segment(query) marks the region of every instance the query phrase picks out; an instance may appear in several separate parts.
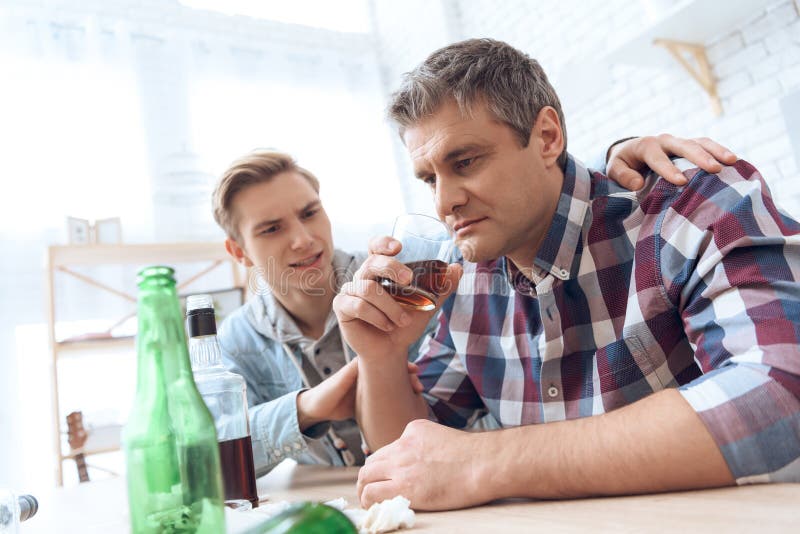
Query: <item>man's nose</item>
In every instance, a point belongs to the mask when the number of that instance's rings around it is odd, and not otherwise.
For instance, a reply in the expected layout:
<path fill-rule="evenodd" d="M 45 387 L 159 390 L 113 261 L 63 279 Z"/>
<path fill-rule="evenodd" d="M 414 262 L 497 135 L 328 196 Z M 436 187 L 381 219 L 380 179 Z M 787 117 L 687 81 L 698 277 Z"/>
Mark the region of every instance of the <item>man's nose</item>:
<path fill-rule="evenodd" d="M 304 224 L 297 224 L 293 231 L 291 239 L 291 247 L 295 250 L 301 250 L 309 247 L 313 242 L 313 237 Z"/>
<path fill-rule="evenodd" d="M 435 205 L 437 212 L 442 219 L 452 214 L 460 207 L 466 204 L 468 199 L 468 195 L 461 185 L 452 179 L 446 178 L 437 178 L 435 193 Z"/>

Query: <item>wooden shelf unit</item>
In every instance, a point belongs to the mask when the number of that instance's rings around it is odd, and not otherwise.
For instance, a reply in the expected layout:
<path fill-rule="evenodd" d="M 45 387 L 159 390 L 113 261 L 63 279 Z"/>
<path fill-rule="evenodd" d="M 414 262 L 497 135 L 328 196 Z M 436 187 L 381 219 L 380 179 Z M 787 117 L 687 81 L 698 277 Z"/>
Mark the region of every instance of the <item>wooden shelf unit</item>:
<path fill-rule="evenodd" d="M 135 338 L 131 336 L 68 341 L 56 339 L 56 310 L 58 288 L 56 282 L 57 272 L 81 280 L 88 290 L 110 293 L 135 305 L 136 299 L 135 283 L 132 287 L 116 288 L 70 269 L 77 266 L 142 266 L 155 264 L 172 265 L 203 265 L 200 270 L 186 278 L 177 280 L 179 292 L 191 289 L 191 285 L 217 269 L 230 268 L 230 285 L 220 289 L 240 288 L 245 291 L 246 273 L 227 253 L 222 242 L 187 242 L 179 243 L 51 246 L 47 248 L 46 266 L 47 308 L 49 345 L 52 357 L 51 376 L 53 410 L 54 448 L 56 463 L 56 481 L 59 486 L 63 485 L 64 461 L 74 458 L 76 453 L 81 451 L 86 456 L 120 450 L 120 424 L 114 424 L 90 428 L 90 434 L 84 448 L 75 452 L 64 452 L 65 414 L 60 405 L 58 360 L 69 358 L 80 358 L 88 354 L 102 350 L 117 351 L 134 350 Z"/>

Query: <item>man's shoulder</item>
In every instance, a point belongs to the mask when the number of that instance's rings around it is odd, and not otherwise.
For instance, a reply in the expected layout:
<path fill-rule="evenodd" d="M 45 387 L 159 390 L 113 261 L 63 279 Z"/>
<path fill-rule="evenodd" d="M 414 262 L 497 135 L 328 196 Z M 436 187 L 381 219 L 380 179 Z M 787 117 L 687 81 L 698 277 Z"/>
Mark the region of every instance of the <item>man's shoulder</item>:
<path fill-rule="evenodd" d="M 725 166 L 718 173 L 708 173 L 686 159 L 673 159 L 673 164 L 682 172 L 688 182 L 683 185 L 675 185 L 653 172 L 646 174 L 643 187 L 638 190 L 629 190 L 613 181 L 601 172 L 590 170 L 591 191 L 590 202 L 596 209 L 593 217 L 602 219 L 604 224 L 611 218 L 626 218 L 635 212 L 637 207 L 647 216 L 658 217 L 668 212 L 686 217 L 700 215 L 694 211 L 702 207 L 707 209 L 715 208 L 720 213 L 740 203 L 743 198 L 756 196 L 767 199 L 768 204 L 772 204 L 771 192 L 759 171 L 747 161 L 739 160 L 733 164 Z"/>
<path fill-rule="evenodd" d="M 645 186 L 640 193 L 640 201 L 644 212 L 652 214 L 668 211 L 683 218 L 704 219 L 711 217 L 719 218 L 732 210 L 741 209 L 745 203 L 750 211 L 766 210 L 777 215 L 777 209 L 773 203 L 771 191 L 758 169 L 746 160 L 739 160 L 731 165 L 725 165 L 718 173 L 708 173 L 684 159 L 678 159 L 673 162 L 687 178 L 687 184 L 680 186 L 672 184 L 653 173 L 648 174 Z"/>
<path fill-rule="evenodd" d="M 228 315 L 221 323 L 218 330 L 218 337 L 221 348 L 228 354 L 248 354 L 256 352 L 261 352 L 269 346 L 273 345 L 277 342 L 258 331 L 253 325 L 251 318 L 252 313 L 250 309 L 253 304 L 251 300 L 259 296 L 254 296 L 250 300 Z"/>
<path fill-rule="evenodd" d="M 244 330 L 250 329 L 252 328 L 247 319 L 245 309 L 249 303 L 246 303 L 227 315 L 218 328 L 218 336 L 228 338 Z"/>

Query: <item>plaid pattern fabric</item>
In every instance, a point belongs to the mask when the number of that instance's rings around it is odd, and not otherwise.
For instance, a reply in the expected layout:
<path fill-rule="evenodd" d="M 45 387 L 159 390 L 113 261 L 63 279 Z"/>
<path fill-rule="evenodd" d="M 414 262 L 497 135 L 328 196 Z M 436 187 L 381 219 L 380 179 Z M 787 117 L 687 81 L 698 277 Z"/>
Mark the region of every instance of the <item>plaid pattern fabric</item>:
<path fill-rule="evenodd" d="M 713 176 L 677 160 L 690 182 L 681 188 L 650 175 L 643 190 L 631 192 L 569 157 L 556 215 L 535 261 L 533 281 L 521 275 L 506 258 L 478 264 L 466 263 L 457 293 L 443 304 L 438 331 L 425 342 L 418 363 L 433 417 L 446 425 L 462 428 L 489 411 L 502 427 L 543 423 L 600 414 L 634 402 L 661 389 L 677 387 L 707 426 L 739 483 L 778 480 L 800 481 L 800 245 L 800 225 L 777 210 L 758 170 L 743 160 Z"/>

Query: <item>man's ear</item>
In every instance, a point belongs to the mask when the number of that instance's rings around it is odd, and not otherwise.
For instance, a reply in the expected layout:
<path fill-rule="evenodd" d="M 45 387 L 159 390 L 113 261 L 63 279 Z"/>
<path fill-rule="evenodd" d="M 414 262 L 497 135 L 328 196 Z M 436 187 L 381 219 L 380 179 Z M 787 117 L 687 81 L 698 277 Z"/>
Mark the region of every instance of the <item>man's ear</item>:
<path fill-rule="evenodd" d="M 562 153 L 564 149 L 564 139 L 562 126 L 557 112 L 552 106 L 546 106 L 540 110 L 535 122 L 533 132 L 539 139 L 541 154 L 546 166 L 556 165 L 559 157 Z"/>
<path fill-rule="evenodd" d="M 230 256 L 234 258 L 235 261 L 247 267 L 252 267 L 254 264 L 247 255 L 244 249 L 234 240 L 228 237 L 225 242 L 225 247 Z"/>

